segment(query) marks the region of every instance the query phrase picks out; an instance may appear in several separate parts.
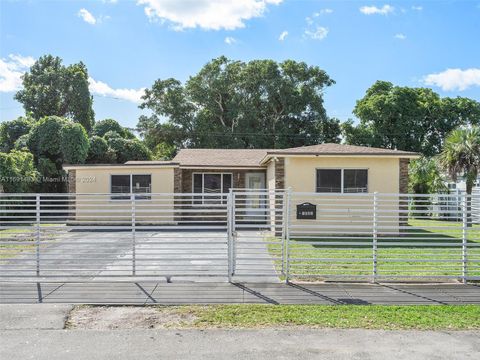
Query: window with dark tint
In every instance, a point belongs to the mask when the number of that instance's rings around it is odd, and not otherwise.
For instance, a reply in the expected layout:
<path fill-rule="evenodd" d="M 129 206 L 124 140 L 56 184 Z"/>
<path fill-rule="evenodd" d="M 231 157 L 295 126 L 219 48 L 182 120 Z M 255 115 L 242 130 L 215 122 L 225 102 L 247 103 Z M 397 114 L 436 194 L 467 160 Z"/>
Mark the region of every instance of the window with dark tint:
<path fill-rule="evenodd" d="M 203 174 L 194 174 L 193 183 L 193 192 L 196 193 L 202 193 L 203 191 Z"/>
<path fill-rule="evenodd" d="M 230 174 L 223 174 L 223 193 L 228 193 L 232 185 L 232 175 Z"/>
<path fill-rule="evenodd" d="M 151 193 L 151 175 L 132 175 L 132 193 L 138 194 L 142 194 Z M 143 195 L 136 195 L 135 198 L 138 199 L 151 199 L 151 197 L 149 196 Z"/>
<path fill-rule="evenodd" d="M 122 194 L 126 194 L 130 193 L 130 175 L 111 175 L 111 193 L 113 194 L 118 193 Z M 129 199 L 129 196 L 112 196 L 112 199 Z"/>
<path fill-rule="evenodd" d="M 193 175 L 193 193 L 215 194 L 218 193 L 228 193 L 232 185 L 232 174 L 222 173 L 199 173 Z M 218 203 L 219 199 L 222 199 L 222 201 L 226 201 L 226 196 L 195 196 L 194 203 Z"/>
<path fill-rule="evenodd" d="M 205 194 L 206 193 L 220 193 L 221 191 L 222 183 L 221 174 L 209 174 L 205 173 L 204 176 L 204 185 L 203 185 Z"/>
<path fill-rule="evenodd" d="M 368 192 L 368 171 L 365 169 L 344 169 L 344 182 L 343 193 L 359 193 Z"/>
<path fill-rule="evenodd" d="M 317 192 L 326 193 L 332 192 L 333 193 L 339 193 L 342 191 L 341 176 L 341 169 L 317 169 L 317 179 L 316 190 Z"/>

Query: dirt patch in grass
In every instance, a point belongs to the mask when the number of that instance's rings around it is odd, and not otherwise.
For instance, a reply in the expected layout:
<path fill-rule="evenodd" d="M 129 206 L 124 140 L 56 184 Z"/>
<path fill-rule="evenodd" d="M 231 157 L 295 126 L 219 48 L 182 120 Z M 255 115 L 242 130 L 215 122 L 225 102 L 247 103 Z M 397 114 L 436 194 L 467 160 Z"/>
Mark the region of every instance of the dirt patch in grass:
<path fill-rule="evenodd" d="M 264 305 L 244 304 L 242 305 L 221 305 L 153 306 L 138 307 L 134 306 L 79 306 L 72 311 L 66 325 L 68 329 L 102 330 L 129 329 L 194 328 L 198 329 L 215 328 L 241 329 L 256 328 L 331 328 L 347 329 L 352 328 L 391 330 L 480 330 L 480 305 L 459 305 L 393 306 L 371 305 L 367 306 L 347 305 Z"/>
<path fill-rule="evenodd" d="M 194 323 L 196 319 L 195 315 L 187 311 L 182 311 L 176 307 L 139 307 L 117 306 L 80 306 L 73 309 L 70 314 L 66 324 L 66 328 L 71 329 L 94 330 L 135 329 L 155 329 L 175 327 L 185 327 Z"/>

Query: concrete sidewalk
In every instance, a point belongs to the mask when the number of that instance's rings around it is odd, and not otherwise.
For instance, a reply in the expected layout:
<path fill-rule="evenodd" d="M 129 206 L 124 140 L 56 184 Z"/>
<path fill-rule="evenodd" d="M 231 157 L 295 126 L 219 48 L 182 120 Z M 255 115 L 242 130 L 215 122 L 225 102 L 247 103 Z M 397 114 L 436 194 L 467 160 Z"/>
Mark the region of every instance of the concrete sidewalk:
<path fill-rule="evenodd" d="M 480 287 L 472 284 L 378 284 L 343 283 L 308 284 L 262 283 L 176 283 L 142 282 L 138 283 L 128 282 L 103 282 L 93 281 L 80 283 L 64 283 L 42 282 L 35 283 L 7 282 L 0 283 L 0 304 L 56 303 L 71 304 L 219 304 L 258 303 L 281 304 L 376 304 L 397 305 L 420 304 L 426 305 L 459 304 L 480 304 Z"/>
<path fill-rule="evenodd" d="M 118 360 L 197 359 L 338 359 L 362 359 L 381 360 L 393 358 L 400 360 L 433 359 L 440 360 L 463 359 L 478 359 L 480 355 L 480 331 L 392 331 L 353 329 L 346 330 L 336 329 L 313 329 L 299 328 L 235 330 L 230 329 L 167 329 L 65 330 L 65 322 L 72 306 L 61 304 L 16 304 L 14 305 L 0 305 L 0 359 L 76 360 L 114 359 Z"/>
<path fill-rule="evenodd" d="M 428 359 L 445 360 L 460 359 L 464 360 L 480 358 L 480 333 L 475 331 L 463 332 L 401 331 L 346 330 L 324 329 L 311 330 L 301 329 L 291 329 L 233 330 L 214 329 L 210 330 L 115 330 L 105 331 L 83 330 L 42 330 L 38 331 L 16 330 L 0 331 L 0 359 L 74 360 L 117 359 L 115 360 L 200 359 L 276 359 L 342 359 L 383 360 L 388 359 L 405 360 Z"/>

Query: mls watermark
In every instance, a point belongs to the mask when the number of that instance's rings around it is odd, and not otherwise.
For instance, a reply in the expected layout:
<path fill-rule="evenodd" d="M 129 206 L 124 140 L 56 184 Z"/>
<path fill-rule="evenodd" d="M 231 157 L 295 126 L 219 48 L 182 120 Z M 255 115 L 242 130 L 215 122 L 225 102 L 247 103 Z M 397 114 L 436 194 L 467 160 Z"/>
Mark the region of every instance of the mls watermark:
<path fill-rule="evenodd" d="M 50 177 L 45 176 L 31 177 L 14 176 L 12 177 L 4 176 L 0 176 L 0 183 L 16 183 L 20 182 L 29 183 L 66 183 L 74 181 L 77 183 L 96 183 L 96 177 L 94 176 L 81 177 L 69 178 L 68 176 Z"/>

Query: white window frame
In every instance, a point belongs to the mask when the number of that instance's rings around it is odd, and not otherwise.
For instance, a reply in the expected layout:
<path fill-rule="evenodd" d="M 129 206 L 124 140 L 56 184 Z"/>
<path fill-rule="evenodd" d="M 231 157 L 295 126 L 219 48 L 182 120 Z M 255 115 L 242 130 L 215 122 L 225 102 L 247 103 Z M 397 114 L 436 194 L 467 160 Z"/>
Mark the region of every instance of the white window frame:
<path fill-rule="evenodd" d="M 127 200 L 125 199 L 115 199 L 115 196 L 121 196 L 119 195 L 114 195 L 117 193 L 112 193 L 112 177 L 115 176 L 130 176 L 130 190 L 129 194 L 137 194 L 137 193 L 133 193 L 133 176 L 150 176 L 150 186 L 152 186 L 152 181 L 153 177 L 151 173 L 150 174 L 146 173 L 137 174 L 127 173 L 120 173 L 116 174 L 110 174 L 109 180 L 110 182 L 109 187 L 112 201 Z M 135 196 L 135 200 L 138 201 L 149 201 L 151 200 L 151 196 L 147 198 L 139 199 L 136 198 L 136 196 Z"/>
<path fill-rule="evenodd" d="M 223 201 L 223 195 L 227 193 L 223 193 L 223 176 L 226 175 L 230 175 L 231 179 L 230 188 L 233 188 L 233 173 L 229 172 L 192 172 L 191 185 L 192 183 L 191 191 L 193 195 L 192 204 L 197 204 L 200 199 L 196 199 L 196 196 L 201 196 L 201 204 L 205 204 L 204 189 L 204 180 L 205 174 L 210 175 L 221 175 L 221 190 L 219 194 L 220 195 L 222 196 L 222 203 Z M 194 190 L 194 179 L 195 175 L 202 175 L 202 192 L 200 193 L 195 193 Z M 200 194 L 198 195 L 195 194 Z"/>
<path fill-rule="evenodd" d="M 337 168 L 322 167 L 318 168 L 315 168 L 315 178 L 314 191 L 315 193 L 328 194 L 344 194 L 344 171 L 347 170 L 366 170 L 367 172 L 367 191 L 364 193 L 368 193 L 370 188 L 369 184 L 370 180 L 369 172 L 369 168 L 352 167 L 342 168 Z M 321 192 L 317 191 L 317 186 L 318 182 L 317 180 L 318 174 L 318 170 L 340 170 L 341 172 L 341 185 L 340 183 L 341 192 Z M 349 192 L 345 194 L 357 194 L 355 193 Z"/>

